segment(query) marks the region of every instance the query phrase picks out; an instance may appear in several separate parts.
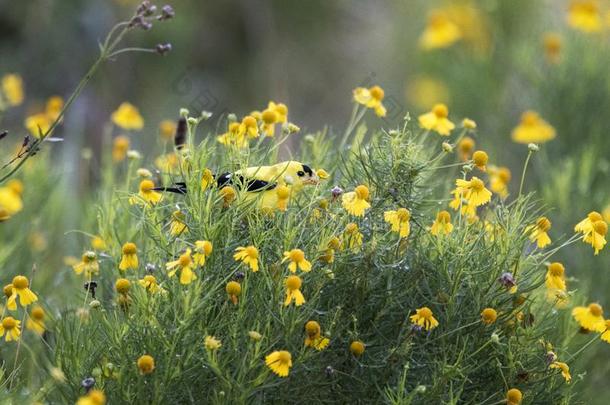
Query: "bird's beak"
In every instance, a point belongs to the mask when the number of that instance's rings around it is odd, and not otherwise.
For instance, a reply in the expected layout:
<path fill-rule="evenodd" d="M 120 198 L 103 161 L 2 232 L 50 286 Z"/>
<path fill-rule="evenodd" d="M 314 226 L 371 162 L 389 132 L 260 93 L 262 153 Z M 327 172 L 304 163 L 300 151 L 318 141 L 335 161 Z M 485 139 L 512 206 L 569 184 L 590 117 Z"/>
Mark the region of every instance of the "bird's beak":
<path fill-rule="evenodd" d="M 308 179 L 303 181 L 304 184 L 313 185 L 318 185 L 320 182 L 320 180 L 318 176 L 316 174 Z"/>

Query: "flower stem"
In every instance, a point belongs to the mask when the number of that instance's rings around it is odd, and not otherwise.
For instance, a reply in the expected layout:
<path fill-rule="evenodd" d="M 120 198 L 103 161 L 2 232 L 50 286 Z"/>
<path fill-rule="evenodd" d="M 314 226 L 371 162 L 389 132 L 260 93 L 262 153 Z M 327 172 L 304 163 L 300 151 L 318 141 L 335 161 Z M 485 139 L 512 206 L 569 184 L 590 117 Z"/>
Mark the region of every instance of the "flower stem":
<path fill-rule="evenodd" d="M 528 166 L 532 153 L 531 149 L 528 153 L 527 157 L 525 161 L 523 170 L 520 182 L 519 192 L 518 196 L 521 196 L 523 188 L 525 176 Z"/>

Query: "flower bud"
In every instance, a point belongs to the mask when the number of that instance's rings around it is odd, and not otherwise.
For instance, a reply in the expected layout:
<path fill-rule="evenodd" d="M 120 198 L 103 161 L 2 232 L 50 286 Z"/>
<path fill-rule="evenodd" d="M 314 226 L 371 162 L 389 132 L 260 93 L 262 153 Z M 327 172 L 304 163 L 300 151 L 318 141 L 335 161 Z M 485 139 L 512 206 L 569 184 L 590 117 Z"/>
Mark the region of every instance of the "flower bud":
<path fill-rule="evenodd" d="M 529 143 L 528 146 L 528 150 L 531 152 L 537 152 L 539 151 L 539 147 L 538 145 L 533 143 Z"/>
<path fill-rule="evenodd" d="M 442 145 L 443 152 L 444 151 L 448 153 L 452 153 L 453 151 L 453 147 L 450 143 L 446 142 L 443 142 Z"/>

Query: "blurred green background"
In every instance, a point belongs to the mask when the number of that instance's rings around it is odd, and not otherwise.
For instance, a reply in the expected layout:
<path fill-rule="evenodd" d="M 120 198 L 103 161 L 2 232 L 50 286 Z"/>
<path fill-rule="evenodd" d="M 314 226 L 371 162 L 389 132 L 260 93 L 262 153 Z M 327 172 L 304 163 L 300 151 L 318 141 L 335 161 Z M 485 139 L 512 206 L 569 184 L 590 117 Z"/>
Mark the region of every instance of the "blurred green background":
<path fill-rule="evenodd" d="M 491 163 L 509 167 L 513 174 L 511 190 L 516 190 L 527 148 L 511 142 L 510 133 L 526 109 L 535 110 L 557 130 L 557 138 L 541 147 L 528 173 L 526 188 L 548 203 L 554 242 L 570 237 L 572 226 L 592 210 L 601 211 L 610 204 L 610 74 L 610 4 L 606 1 L 584 1 L 596 5 L 600 28 L 587 32 L 567 23 L 575 2 L 554 0 L 465 0 L 461 1 L 387 0 L 366 1 L 356 0 L 228 0 L 218 1 L 175 0 L 176 18 L 166 23 L 155 23 L 151 31 L 138 31 L 127 38 L 128 45 L 146 47 L 169 42 L 174 50 L 165 56 L 144 53 L 123 55 L 103 67 L 67 115 L 56 135 L 67 141 L 49 146 L 52 157 L 48 166 L 24 173 L 25 178 L 48 177 L 47 188 L 31 192 L 26 181 L 26 208 L 27 226 L 31 251 L 7 263 L 9 275 L 36 262 L 60 271 L 64 255 L 79 255 L 78 233 L 65 233 L 76 228 L 94 232 L 95 212 L 86 206 L 97 197 L 92 191 L 101 178 L 98 170 L 108 118 L 121 102 L 128 101 L 138 106 L 146 122 L 144 130 L 132 136 L 132 147 L 145 153 L 157 150 L 159 121 L 176 118 L 180 107 L 214 112 L 216 117 L 232 112 L 241 116 L 274 100 L 288 104 L 291 120 L 307 133 L 329 127 L 339 133 L 350 118 L 352 88 L 377 84 L 385 88 L 388 114 L 383 120 L 372 116 L 368 125 L 390 127 L 399 124 L 408 111 L 415 117 L 440 101 L 448 104 L 451 118 L 468 117 L 478 122 L 477 146 L 489 152 Z M 11 133 L 0 145 L 4 153 L 24 135 L 23 117 L 40 110 L 50 95 L 68 96 L 98 54 L 97 44 L 117 21 L 130 18 L 138 1 L 29 0 L 19 2 L 0 0 L 0 74 L 18 72 L 25 81 L 26 100 L 20 107 L 6 111 L 0 126 Z M 586 292 L 590 299 L 610 308 L 609 248 L 593 258 L 590 247 L 580 244 L 569 248 L 570 256 L 555 258 L 565 263 L 571 288 Z M 606 403 L 610 389 L 603 386 L 610 375 L 610 345 L 598 345 L 573 370 L 589 370 L 585 398 L 592 403 Z M 443 13 L 460 29 L 461 39 L 448 46 L 432 50 L 422 49 L 420 39 L 435 14 Z M 0 225 L 0 263 L 21 245 L 7 224 Z M 207 127 L 211 134 L 224 132 L 224 123 L 213 120 Z M 551 31 L 559 40 L 557 49 L 551 49 L 546 39 Z M 30 240 L 40 233 L 46 244 L 38 250 Z M 81 149 L 90 147 L 92 159 L 83 159 Z M 58 274 L 46 288 L 62 284 Z"/>

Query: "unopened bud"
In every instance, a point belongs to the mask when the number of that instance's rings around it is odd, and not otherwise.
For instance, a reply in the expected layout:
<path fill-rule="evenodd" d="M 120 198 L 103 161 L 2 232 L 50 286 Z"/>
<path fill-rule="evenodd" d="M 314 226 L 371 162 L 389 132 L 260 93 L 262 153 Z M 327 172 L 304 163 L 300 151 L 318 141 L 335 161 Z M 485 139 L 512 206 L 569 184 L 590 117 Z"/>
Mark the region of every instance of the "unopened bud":
<path fill-rule="evenodd" d="M 161 55 L 164 55 L 172 50 L 172 46 L 170 43 L 160 44 L 157 44 L 155 48 L 156 52 Z"/>
<path fill-rule="evenodd" d="M 533 143 L 529 143 L 528 146 L 528 150 L 531 152 L 537 152 L 539 151 L 539 147 L 538 145 Z"/>
<path fill-rule="evenodd" d="M 453 147 L 450 143 L 446 142 L 443 142 L 442 144 L 442 148 L 445 152 L 450 153 L 454 152 L 453 151 Z"/>

